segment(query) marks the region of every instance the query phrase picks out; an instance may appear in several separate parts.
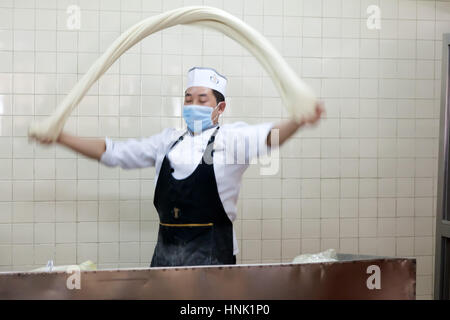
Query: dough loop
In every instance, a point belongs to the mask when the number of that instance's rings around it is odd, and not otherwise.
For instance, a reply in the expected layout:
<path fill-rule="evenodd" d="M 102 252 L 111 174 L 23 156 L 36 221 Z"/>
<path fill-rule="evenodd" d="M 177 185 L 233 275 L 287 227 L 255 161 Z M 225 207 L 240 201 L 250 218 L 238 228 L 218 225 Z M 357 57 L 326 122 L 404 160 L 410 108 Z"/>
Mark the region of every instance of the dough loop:
<path fill-rule="evenodd" d="M 238 18 L 220 9 L 204 6 L 190 6 L 176 9 L 159 14 L 140 21 L 121 34 L 95 62 L 76 84 L 55 110 L 53 114 L 42 121 L 35 121 L 30 125 L 28 133 L 32 137 L 56 140 L 64 126 L 67 119 L 73 110 L 92 86 L 124 52 L 146 37 L 161 30 L 180 24 L 189 24 L 211 28 L 223 33 L 243 46 L 259 61 L 273 81 L 279 93 L 286 108 L 294 119 L 299 120 L 306 116 L 314 113 L 316 98 L 313 92 L 297 75 L 268 40 L 253 28 Z"/>

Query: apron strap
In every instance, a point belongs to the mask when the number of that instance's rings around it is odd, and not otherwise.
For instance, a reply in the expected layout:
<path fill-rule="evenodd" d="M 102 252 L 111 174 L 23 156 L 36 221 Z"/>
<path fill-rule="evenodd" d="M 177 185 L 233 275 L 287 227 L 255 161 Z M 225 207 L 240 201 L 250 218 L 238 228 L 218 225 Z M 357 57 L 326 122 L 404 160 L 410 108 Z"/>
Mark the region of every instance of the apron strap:
<path fill-rule="evenodd" d="M 215 135 L 216 135 L 220 126 L 217 126 L 217 127 L 211 136 L 206 147 L 204 155 L 211 155 L 211 159 L 212 158 L 215 150 L 213 148 L 215 139 Z"/>
<path fill-rule="evenodd" d="M 216 135 L 218 130 L 220 127 L 221 126 L 217 126 L 217 127 L 213 133 L 212 134 L 209 140 L 208 139 L 207 148 L 215 139 L 215 135 Z M 186 130 L 171 146 L 169 149 L 170 150 L 179 142 L 183 140 L 184 136 L 188 133 L 188 130 Z"/>
<path fill-rule="evenodd" d="M 214 142 L 215 138 L 216 133 L 217 135 L 218 130 L 220 127 L 221 126 L 217 126 L 217 127 L 213 133 L 212 134 L 208 142 L 209 145 L 211 143 Z"/>
<path fill-rule="evenodd" d="M 169 149 L 170 150 L 179 142 L 182 140 L 183 140 L 184 136 L 186 135 L 188 131 L 186 130 L 171 146 Z"/>

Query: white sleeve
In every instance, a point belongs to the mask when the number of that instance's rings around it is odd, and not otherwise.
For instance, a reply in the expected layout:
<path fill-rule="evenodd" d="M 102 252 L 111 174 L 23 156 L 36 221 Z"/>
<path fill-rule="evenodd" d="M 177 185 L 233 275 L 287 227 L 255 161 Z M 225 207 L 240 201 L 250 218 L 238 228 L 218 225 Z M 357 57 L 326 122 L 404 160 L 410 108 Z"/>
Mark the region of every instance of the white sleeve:
<path fill-rule="evenodd" d="M 155 166 L 155 163 L 158 150 L 163 147 L 164 136 L 166 137 L 169 129 L 166 129 L 158 134 L 145 138 L 139 140 L 135 139 L 129 139 L 125 141 L 114 141 L 107 137 L 105 138 L 106 148 L 100 159 L 100 163 L 110 167 L 114 167 L 119 166 L 124 169 L 141 168 Z"/>

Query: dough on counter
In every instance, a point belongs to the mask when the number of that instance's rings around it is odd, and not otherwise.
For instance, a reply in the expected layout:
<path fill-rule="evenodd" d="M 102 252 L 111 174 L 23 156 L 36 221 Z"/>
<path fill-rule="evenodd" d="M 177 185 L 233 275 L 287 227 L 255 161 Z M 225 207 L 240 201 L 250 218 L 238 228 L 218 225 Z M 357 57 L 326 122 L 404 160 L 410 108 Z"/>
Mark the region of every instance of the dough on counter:
<path fill-rule="evenodd" d="M 42 121 L 32 123 L 29 128 L 28 135 L 36 138 L 56 140 L 64 126 L 67 119 L 73 110 L 92 86 L 124 52 L 146 37 L 161 30 L 180 24 L 185 24 L 201 26 L 211 28 L 221 32 L 239 43 L 249 51 L 261 64 L 271 78 L 280 94 L 283 102 L 293 119 L 299 120 L 314 113 L 316 101 L 316 97 L 310 87 L 301 80 L 268 40 L 257 31 L 236 17 L 220 9 L 204 6 L 190 6 L 171 10 L 143 20 L 132 26 L 113 42 L 106 51 L 102 54 L 82 77 L 58 106 L 53 114 Z"/>
<path fill-rule="evenodd" d="M 292 263 L 314 263 L 327 262 L 331 262 L 338 261 L 337 253 L 336 253 L 335 249 L 330 249 L 314 254 L 302 254 L 298 256 L 297 256 L 293 259 Z"/>

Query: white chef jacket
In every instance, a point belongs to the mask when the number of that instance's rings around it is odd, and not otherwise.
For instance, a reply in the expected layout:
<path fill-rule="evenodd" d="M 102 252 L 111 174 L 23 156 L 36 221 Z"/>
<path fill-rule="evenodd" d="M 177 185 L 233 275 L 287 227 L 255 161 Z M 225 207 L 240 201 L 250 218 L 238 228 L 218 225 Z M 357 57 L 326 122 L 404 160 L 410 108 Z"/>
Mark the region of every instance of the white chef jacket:
<path fill-rule="evenodd" d="M 235 220 L 237 212 L 237 203 L 241 182 L 241 177 L 251 162 L 259 156 L 267 155 L 270 150 L 266 143 L 267 136 L 274 124 L 270 122 L 254 125 L 250 125 L 244 122 L 236 122 L 234 123 L 221 125 L 215 137 L 214 146 L 213 166 L 219 195 L 226 213 L 231 221 Z M 139 168 L 155 166 L 156 171 L 155 184 L 156 184 L 162 162 L 168 150 L 175 140 L 186 131 L 173 128 L 167 128 L 160 133 L 140 140 L 130 139 L 123 141 L 114 141 L 107 137 L 105 138 L 106 150 L 102 155 L 100 161 L 104 165 L 112 167 L 119 166 L 125 169 Z M 200 162 L 209 139 L 216 127 L 213 127 L 204 131 L 200 134 L 194 135 L 188 132 L 184 137 L 168 154 L 168 158 L 173 169 L 173 178 L 182 179 L 192 174 Z M 233 254 L 236 255 L 239 251 L 235 233 L 233 228 Z"/>

